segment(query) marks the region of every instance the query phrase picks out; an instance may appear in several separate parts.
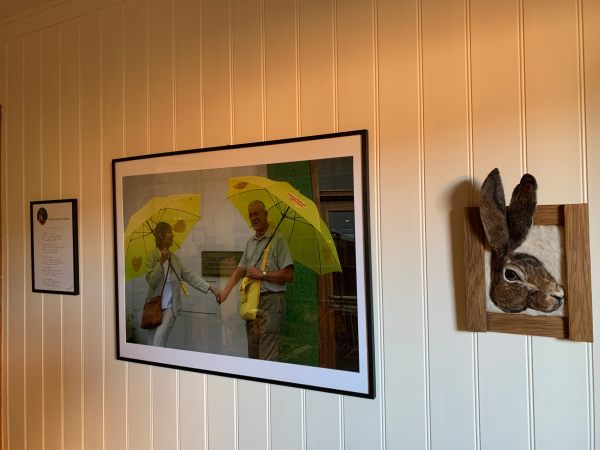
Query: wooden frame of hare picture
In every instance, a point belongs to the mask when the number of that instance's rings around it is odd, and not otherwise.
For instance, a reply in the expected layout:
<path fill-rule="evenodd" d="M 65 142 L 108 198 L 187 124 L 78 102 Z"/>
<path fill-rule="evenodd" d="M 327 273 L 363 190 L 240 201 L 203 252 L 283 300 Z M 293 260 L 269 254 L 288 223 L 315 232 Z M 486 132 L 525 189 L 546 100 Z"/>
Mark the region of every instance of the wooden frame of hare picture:
<path fill-rule="evenodd" d="M 537 184 L 533 175 L 525 174 L 513 191 L 507 207 L 498 169 L 493 169 L 482 185 L 480 195 L 480 207 L 469 207 L 464 209 L 466 294 L 466 324 L 469 331 L 490 331 L 554 337 L 587 342 L 593 342 L 590 257 L 589 244 L 588 204 L 537 205 Z"/>

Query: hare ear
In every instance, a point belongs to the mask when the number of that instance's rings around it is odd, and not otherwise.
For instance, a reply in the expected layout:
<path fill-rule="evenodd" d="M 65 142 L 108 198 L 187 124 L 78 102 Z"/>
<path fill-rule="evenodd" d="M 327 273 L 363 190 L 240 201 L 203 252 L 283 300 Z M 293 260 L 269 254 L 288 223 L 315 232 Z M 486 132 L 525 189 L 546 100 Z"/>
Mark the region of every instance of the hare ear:
<path fill-rule="evenodd" d="M 509 233 L 509 247 L 514 250 L 523 243 L 532 225 L 537 203 L 537 198 L 536 194 L 537 188 L 537 183 L 534 177 L 530 174 L 524 174 L 519 183 L 515 188 L 512 194 L 511 201 L 507 211 L 507 221 Z"/>
<path fill-rule="evenodd" d="M 507 250 L 509 236 L 506 217 L 506 209 L 505 198 L 499 171 L 496 167 L 487 177 L 482 185 L 480 195 L 480 215 L 484 228 L 486 236 L 493 250 L 499 252 L 503 252 Z"/>

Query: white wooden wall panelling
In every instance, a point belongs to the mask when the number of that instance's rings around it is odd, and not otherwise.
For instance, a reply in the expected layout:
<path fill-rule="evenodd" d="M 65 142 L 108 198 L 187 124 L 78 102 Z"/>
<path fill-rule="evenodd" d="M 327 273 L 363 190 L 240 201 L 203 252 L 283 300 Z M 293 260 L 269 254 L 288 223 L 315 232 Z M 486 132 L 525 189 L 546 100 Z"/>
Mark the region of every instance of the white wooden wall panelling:
<path fill-rule="evenodd" d="M 25 337 L 25 378 L 27 387 L 25 405 L 27 411 L 26 424 L 27 445 L 32 448 L 42 448 L 43 436 L 43 378 L 42 361 L 43 355 L 43 306 L 44 298 L 42 294 L 30 292 L 31 274 L 29 273 L 26 280 L 25 309 L 26 324 Z M 41 78 L 40 74 L 41 54 L 41 33 L 36 33 L 24 38 L 24 104 L 24 128 L 28 130 L 23 137 L 27 163 L 24 168 L 24 178 L 31 181 L 25 188 L 25 195 L 26 201 L 42 199 L 41 184 L 42 177 L 41 160 Z M 25 240 L 26 258 L 30 253 L 30 241 Z"/>
<path fill-rule="evenodd" d="M 229 144 L 231 140 L 231 108 L 232 94 L 230 90 L 230 25 L 229 6 L 227 2 L 220 2 L 216 0 L 205 0 L 201 3 L 202 7 L 201 63 L 202 85 L 202 118 L 203 124 L 202 147 L 208 147 Z"/>
<path fill-rule="evenodd" d="M 201 146 L 202 136 L 202 117 L 201 102 L 202 98 L 201 81 L 201 3 L 194 0 L 175 3 L 175 102 L 176 148 L 196 148 Z M 180 415 L 179 419 L 180 443 L 182 449 L 207 448 L 207 441 L 206 388 L 207 376 L 183 371 L 180 375 Z"/>
<path fill-rule="evenodd" d="M 124 20 L 127 25 L 124 30 L 124 47 L 125 51 L 124 64 L 124 112 L 125 120 L 124 127 L 125 155 L 130 156 L 143 154 L 149 152 L 148 143 L 148 37 L 148 24 L 147 1 L 139 0 L 125 3 L 123 12 Z M 128 367 L 127 406 L 127 445 L 133 449 L 152 449 L 153 411 L 152 404 L 153 398 L 152 379 L 151 374 L 153 369 L 148 365 L 130 363 Z"/>
<path fill-rule="evenodd" d="M 197 0 L 174 1 L 174 24 L 175 39 L 174 58 L 175 100 L 175 122 L 176 126 L 175 147 L 181 149 L 200 148 L 201 139 L 201 3 Z"/>
<path fill-rule="evenodd" d="M 500 166 L 508 192 L 526 168 L 539 178 L 541 203 L 578 202 L 589 197 L 591 230 L 597 222 L 593 199 L 598 192 L 598 132 L 591 124 L 597 122 L 600 86 L 597 72 L 600 12 L 592 1 L 496 4 L 486 0 L 423 4 L 422 18 L 414 4 L 385 2 L 238 2 L 152 2 L 146 18 L 146 1 L 131 1 L 2 45 L 0 53 L 0 101 L 3 105 L 4 236 L 5 286 L 5 448 L 63 447 L 68 448 L 149 448 L 148 431 L 161 420 L 164 433 L 155 435 L 154 448 L 303 448 L 527 448 L 593 448 L 597 423 L 592 407 L 597 392 L 591 380 L 597 360 L 591 346 L 542 338 L 457 332 L 456 298 L 463 281 L 451 277 L 461 253 L 454 208 L 478 202 L 469 180 L 478 186 L 491 167 Z M 371 176 L 377 164 L 381 179 L 372 178 L 372 202 L 376 187 L 381 187 L 382 266 L 382 311 L 381 341 L 385 381 L 374 401 L 122 363 L 115 360 L 110 159 L 121 155 L 240 142 L 332 131 L 338 129 L 370 128 Z M 80 196 L 81 299 L 30 293 L 28 200 L 40 197 Z M 423 79 L 420 87 L 419 17 L 422 21 Z M 409 283 L 400 298 L 395 279 Z M 592 259 L 600 253 L 592 232 Z M 80 169 L 86 182 L 66 174 Z M 29 29 L 23 28 L 3 28 L 1 34 Z M 413 238 L 424 232 L 424 244 Z M 372 66 L 376 48 L 379 66 Z"/>
<path fill-rule="evenodd" d="M 334 23 L 334 1 L 305 0 L 298 3 L 299 53 L 298 58 L 299 62 L 300 106 L 300 119 L 301 135 L 313 135 L 333 132 L 336 127 L 335 48 L 334 37 L 335 30 Z"/>
<path fill-rule="evenodd" d="M 429 351 L 431 427 L 431 448 L 477 448 L 474 379 L 473 338 L 471 334 L 456 332 L 464 313 L 464 281 L 462 277 L 462 217 L 459 208 L 466 204 L 469 190 L 466 177 L 469 161 L 468 110 L 467 97 L 465 4 L 459 0 L 442 3 L 424 0 L 422 5 L 423 61 L 423 91 L 425 188 L 426 265 Z"/>
<path fill-rule="evenodd" d="M 374 131 L 378 125 L 375 111 L 377 94 L 375 40 L 377 31 L 375 2 L 358 0 L 338 2 L 336 23 L 337 41 L 338 125 L 340 130 L 367 128 L 369 132 L 368 162 L 370 217 L 364 219 L 369 221 L 371 236 L 370 272 L 372 288 L 373 346 L 376 391 L 382 388 L 379 351 L 381 350 L 380 329 L 379 261 L 380 257 L 379 224 L 379 159 L 378 136 Z M 343 433 L 343 447 L 349 449 L 381 448 L 383 443 L 382 430 L 383 418 L 382 397 L 378 396 L 373 400 L 367 400 L 354 397 L 342 397 Z"/>
<path fill-rule="evenodd" d="M 127 156 L 139 155 L 149 152 L 148 143 L 148 99 L 149 95 L 148 88 L 148 23 L 147 0 L 133 0 L 125 3 L 123 7 L 124 21 L 127 25 L 124 28 L 125 67 L 124 80 L 125 86 L 124 90 L 125 140 L 125 148 Z"/>
<path fill-rule="evenodd" d="M 104 162 L 102 152 L 102 84 L 100 14 L 90 14 L 80 19 L 81 47 L 81 134 L 82 172 L 85 176 L 80 199 L 80 245 L 81 283 L 83 318 L 83 446 L 86 450 L 104 450 L 105 421 L 104 406 L 105 383 L 104 378 L 104 326 L 105 320 L 104 305 L 105 301 L 110 301 L 110 288 L 105 300 L 104 293 L 102 262 L 104 244 L 102 238 L 104 229 L 102 204 L 103 200 L 102 184 L 104 174 L 99 169 Z"/>
<path fill-rule="evenodd" d="M 124 401 L 127 397 L 127 388 L 128 378 L 127 365 L 115 359 L 116 340 L 114 275 L 113 260 L 113 240 L 112 186 L 111 159 L 124 155 L 123 126 L 123 75 L 124 71 L 123 58 L 123 13 L 121 4 L 102 11 L 100 15 L 101 34 L 102 130 L 102 150 L 101 171 L 102 197 L 103 249 L 102 256 L 104 308 L 104 360 L 104 381 L 105 385 L 104 402 L 105 426 L 105 448 L 115 449 L 126 448 L 127 406 Z"/>
<path fill-rule="evenodd" d="M 534 173 L 535 168 L 543 166 L 543 170 L 538 169 L 538 177 L 540 202 L 563 203 L 582 201 L 582 182 L 581 177 L 582 165 L 579 132 L 579 79 L 578 56 L 577 0 L 541 2 L 537 0 L 531 2 L 524 2 L 525 44 L 525 77 L 527 116 L 527 155 L 528 169 Z M 557 183 L 557 179 L 562 179 L 562 183 Z"/>
<path fill-rule="evenodd" d="M 499 167 L 505 184 L 505 192 L 508 200 L 512 189 L 518 182 L 522 173 L 523 150 L 525 146 L 524 125 L 521 120 L 524 116 L 524 96 L 522 92 L 522 37 L 520 33 L 520 13 L 519 2 L 494 2 L 483 0 L 471 2 L 469 13 L 471 32 L 469 43 L 471 52 L 473 150 L 472 174 L 474 186 L 469 204 L 477 206 L 480 183 L 494 167 Z M 478 389 L 479 397 L 481 447 L 486 449 L 529 448 L 531 436 L 530 421 L 532 410 L 530 399 L 531 391 L 529 381 L 530 355 L 527 337 L 496 333 L 482 333 L 475 336 L 477 344 Z"/>
<path fill-rule="evenodd" d="M 299 51 L 300 71 L 300 128 L 303 135 L 317 134 L 323 132 L 337 131 L 337 98 L 336 75 L 337 63 L 335 59 L 336 51 L 335 2 L 329 1 L 318 4 L 302 2 L 299 6 L 299 25 L 300 47 Z M 326 448 L 331 449 L 341 448 L 343 442 L 341 396 L 307 390 L 303 394 L 304 399 L 305 442 L 303 448 L 310 449 Z M 315 23 L 307 18 L 318 16 L 322 19 Z M 322 83 L 310 84 L 311 79 L 322 79 Z"/>
<path fill-rule="evenodd" d="M 12 148 L 12 152 L 7 152 L 4 179 L 5 193 L 10 186 L 10 193 L 5 202 L 5 211 L 12 211 L 5 219 L 5 235 L 11 236 L 10 241 L 3 239 L 3 246 L 6 246 L 5 261 L 12 261 L 7 267 L 7 279 L 12 280 L 7 285 L 7 291 L 5 311 L 6 317 L 7 350 L 6 385 L 10 386 L 5 413 L 7 417 L 7 438 L 10 445 L 19 448 L 25 448 L 25 388 L 24 355 L 25 347 L 24 340 L 25 332 L 23 299 L 26 288 L 23 274 L 26 270 L 26 259 L 24 252 L 26 233 L 26 214 L 23 203 L 24 192 L 23 181 L 24 166 L 23 139 L 23 40 L 18 39 L 7 43 L 7 62 L 8 66 L 7 77 L 6 112 L 7 112 L 3 131 L 7 133 L 6 148 Z"/>
<path fill-rule="evenodd" d="M 174 1 L 175 44 L 174 49 L 175 108 L 175 147 L 179 149 L 196 148 L 200 147 L 202 137 L 201 116 L 201 5 L 197 0 Z M 207 448 L 206 384 L 207 376 L 200 374 L 181 371 L 179 377 L 179 445 L 182 450 L 191 449 Z"/>
<path fill-rule="evenodd" d="M 579 3 L 584 13 L 582 23 L 583 27 L 584 51 L 583 56 L 585 63 L 583 74 L 585 85 L 585 93 L 584 102 L 586 118 L 586 136 L 588 194 L 590 221 L 590 230 L 600 230 L 600 204 L 595 199 L 600 198 L 600 145 L 600 128 L 592 124 L 600 123 L 600 72 L 598 68 L 600 64 L 600 3 L 586 0 Z M 598 266 L 600 259 L 600 239 L 597 233 L 590 231 L 590 238 L 592 269 L 592 295 L 594 299 L 594 309 L 595 325 L 594 333 L 597 342 L 600 335 L 599 310 L 600 282 Z M 600 435 L 600 424 L 594 405 L 600 404 L 600 380 L 594 375 L 600 367 L 599 345 L 593 345 L 592 361 L 589 368 L 590 376 L 594 377 L 594 392 L 590 398 L 592 407 L 590 411 L 591 433 L 593 440 L 592 444 L 596 444 Z"/>
<path fill-rule="evenodd" d="M 337 121 L 337 104 L 335 80 L 336 71 L 335 48 L 335 16 L 334 1 L 320 2 L 311 1 L 299 3 L 299 40 L 300 124 L 301 135 L 308 135 L 336 131 Z M 304 427 L 303 431 L 305 441 L 302 448 L 310 449 L 327 448 L 332 449 L 341 448 L 342 439 L 340 395 L 327 394 L 306 390 L 300 399 L 305 407 L 298 412 L 303 414 Z M 282 395 L 286 392 L 282 390 Z"/>
<path fill-rule="evenodd" d="M 298 48 L 298 3 L 290 0 L 281 2 L 266 0 L 263 4 L 263 40 L 264 50 L 263 59 L 264 83 L 263 100 L 265 107 L 264 127 L 267 140 L 298 136 L 300 132 L 299 125 L 299 104 L 298 91 L 299 87 Z M 309 432 L 305 421 L 304 408 L 308 408 L 304 389 L 289 389 L 273 386 L 268 386 L 269 392 L 271 449 L 286 447 L 291 449 L 312 448 L 307 443 L 311 441 L 307 436 Z"/>
<path fill-rule="evenodd" d="M 580 142 L 579 75 L 577 1 L 543 3 L 534 1 L 525 3 L 524 13 L 525 27 L 525 78 L 527 93 L 527 169 L 537 177 L 538 185 L 538 203 L 574 203 L 583 201 L 584 186 L 582 160 L 585 156 Z M 533 377 L 536 445 L 545 449 L 559 449 L 563 448 L 582 449 L 590 447 L 590 436 L 588 420 L 588 396 L 591 386 L 587 372 L 588 357 L 586 344 L 542 338 L 533 338 Z M 556 426 L 556 416 L 567 418 L 561 427 Z M 559 184 L 555 182 L 559 177 L 565 181 Z M 565 380 L 569 381 L 569 389 L 565 389 Z"/>
<path fill-rule="evenodd" d="M 80 61 L 79 56 L 79 20 L 72 20 L 61 25 L 60 34 L 60 79 L 61 107 L 60 115 L 61 165 L 61 197 L 66 198 L 80 198 L 81 189 L 80 105 L 79 78 Z M 63 356 L 63 441 L 64 449 L 81 450 L 82 442 L 82 372 L 82 318 L 81 295 L 63 297 L 63 317 L 62 326 L 63 346 L 62 350 Z"/>
<path fill-rule="evenodd" d="M 202 147 L 230 144 L 232 137 L 231 118 L 231 83 L 230 54 L 231 49 L 230 38 L 230 15 L 228 2 L 220 2 L 216 0 L 202 1 L 201 71 L 202 77 Z M 238 382 L 234 379 L 216 376 L 208 376 L 206 405 L 207 423 L 207 448 L 220 450 L 237 449 L 239 420 L 237 405 Z"/>
<path fill-rule="evenodd" d="M 59 27 L 55 27 L 42 31 L 42 47 L 41 70 L 43 74 L 41 91 L 42 107 L 42 171 L 40 175 L 42 183 L 42 196 L 46 199 L 56 199 L 61 197 L 61 146 L 59 130 L 60 124 L 60 97 L 59 78 L 60 74 Z M 60 448 L 62 444 L 62 421 L 64 412 L 62 402 L 62 307 L 63 303 L 62 296 L 44 293 L 43 311 L 43 406 L 44 412 L 43 431 L 44 435 L 43 444 L 49 448 Z"/>
<path fill-rule="evenodd" d="M 234 143 L 255 142 L 264 140 L 263 68 L 263 14 L 260 0 L 232 0 L 231 8 L 232 70 L 233 106 L 233 121 Z"/>
<path fill-rule="evenodd" d="M 263 99 L 262 10 L 260 1 L 233 1 L 230 5 L 230 30 L 231 60 L 233 143 L 252 142 L 263 140 Z M 270 385 L 263 383 L 240 380 L 237 383 L 237 398 L 238 438 L 237 445 L 240 450 L 260 448 L 270 448 L 271 434 L 280 431 L 276 427 L 271 430 Z"/>
<path fill-rule="evenodd" d="M 67 1 L 51 2 L 55 4 L 47 8 L 40 8 L 38 11 L 28 12 L 18 17 L 12 17 L 0 23 L 0 41 L 7 41 L 14 38 L 37 32 L 43 29 L 101 10 L 112 4 L 121 3 L 125 0 L 77 0 L 75 1 Z"/>
<path fill-rule="evenodd" d="M 148 5 L 149 30 L 148 35 L 148 91 L 149 143 L 151 152 L 169 151 L 173 149 L 174 137 L 174 128 L 173 51 L 174 34 L 173 23 L 173 7 L 171 1 L 149 0 Z"/>
<path fill-rule="evenodd" d="M 378 396 L 382 396 L 385 407 L 384 439 L 386 448 L 426 449 L 428 442 L 429 419 L 428 394 L 427 347 L 425 321 L 424 269 L 422 219 L 423 184 L 422 107 L 420 57 L 421 49 L 417 3 L 401 2 L 386 0 L 378 2 L 378 81 L 379 85 L 378 108 L 379 118 L 380 173 L 381 199 L 381 241 L 386 243 L 381 247 L 382 299 L 383 360 L 381 368 L 385 380 Z"/>
<path fill-rule="evenodd" d="M 266 123 L 267 139 L 287 138 L 298 134 L 298 117 L 297 76 L 298 78 L 296 0 L 264 0 L 265 79 Z"/>
<path fill-rule="evenodd" d="M 171 1 L 150 0 L 148 4 L 148 115 L 149 148 L 151 152 L 161 152 L 173 150 L 174 142 L 174 109 L 173 68 L 173 10 Z M 178 447 L 178 371 L 164 368 L 152 367 L 152 410 L 153 448 L 158 449 L 169 449 Z"/>

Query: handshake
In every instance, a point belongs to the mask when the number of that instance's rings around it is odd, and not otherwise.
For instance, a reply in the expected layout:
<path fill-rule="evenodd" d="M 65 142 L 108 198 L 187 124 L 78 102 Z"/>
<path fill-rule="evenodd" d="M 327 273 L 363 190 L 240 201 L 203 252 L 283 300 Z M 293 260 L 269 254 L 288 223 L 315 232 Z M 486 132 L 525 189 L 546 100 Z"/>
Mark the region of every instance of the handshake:
<path fill-rule="evenodd" d="M 225 299 L 222 297 L 222 293 L 215 287 L 211 285 L 209 288 L 210 291 L 215 297 L 217 304 L 221 304 Z"/>
<path fill-rule="evenodd" d="M 222 304 L 228 297 L 230 292 L 237 283 L 245 276 L 249 278 L 254 279 L 260 280 L 265 279 L 263 272 L 259 269 L 253 266 L 249 266 L 246 270 L 238 267 L 231 276 L 225 288 L 219 291 L 215 286 L 210 286 L 209 289 L 215 297 L 217 304 Z"/>

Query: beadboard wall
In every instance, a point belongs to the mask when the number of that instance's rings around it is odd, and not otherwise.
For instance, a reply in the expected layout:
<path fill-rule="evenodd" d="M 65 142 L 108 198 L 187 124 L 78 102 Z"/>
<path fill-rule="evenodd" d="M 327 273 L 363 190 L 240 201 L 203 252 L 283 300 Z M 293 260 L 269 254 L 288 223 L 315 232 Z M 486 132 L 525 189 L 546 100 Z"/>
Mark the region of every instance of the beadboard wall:
<path fill-rule="evenodd" d="M 2 433 L 4 449 L 204 449 L 209 450 L 468 449 L 594 449 L 598 446 L 599 347 L 541 337 L 459 331 L 465 321 L 461 207 L 477 204 L 477 188 L 490 169 L 500 167 L 508 191 L 526 170 L 538 177 L 540 203 L 589 203 L 594 306 L 597 324 L 600 293 L 600 3 L 592 0 L 199 0 L 63 0 L 45 9 L 0 23 L 0 103 L 2 107 L 1 199 L 2 207 Z M 116 361 L 111 184 L 111 161 L 114 157 L 361 129 L 369 131 L 369 156 L 376 399 L 369 400 Z M 31 293 L 29 200 L 78 198 L 81 296 L 62 296 Z"/>

